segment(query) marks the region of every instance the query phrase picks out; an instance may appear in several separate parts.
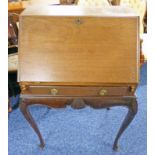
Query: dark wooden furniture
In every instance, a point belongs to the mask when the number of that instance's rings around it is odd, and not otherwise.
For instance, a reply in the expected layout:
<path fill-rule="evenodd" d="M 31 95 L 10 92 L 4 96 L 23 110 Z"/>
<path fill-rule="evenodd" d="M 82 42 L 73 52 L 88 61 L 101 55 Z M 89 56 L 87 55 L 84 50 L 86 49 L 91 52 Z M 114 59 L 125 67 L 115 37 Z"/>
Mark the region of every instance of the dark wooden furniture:
<path fill-rule="evenodd" d="M 118 141 L 123 132 L 128 126 L 137 112 L 137 102 L 134 94 L 139 80 L 139 68 L 140 64 L 139 59 L 139 22 L 138 17 L 133 13 L 131 9 L 118 7 L 94 8 L 82 8 L 75 6 L 49 6 L 45 7 L 30 7 L 24 11 L 20 17 L 19 46 L 19 60 L 18 79 L 22 91 L 21 96 L 22 101 L 20 108 L 25 117 L 37 134 L 40 140 L 40 146 L 44 147 L 45 144 L 40 132 L 28 109 L 29 105 L 40 104 L 55 108 L 61 108 L 70 105 L 74 108 L 82 108 L 87 105 L 96 108 L 108 108 L 114 106 L 124 106 L 128 108 L 128 113 L 123 122 L 114 141 L 113 148 L 115 151 L 118 145 Z"/>
<path fill-rule="evenodd" d="M 71 5 L 75 3 L 75 0 L 60 0 L 60 4 L 65 5 Z"/>
<path fill-rule="evenodd" d="M 8 96 L 10 97 L 15 96 L 20 93 L 19 85 L 17 82 L 17 77 L 18 59 L 18 29 L 19 15 L 24 9 L 22 2 L 10 2 L 9 0 L 8 7 L 8 93 L 9 91 Z M 11 102 L 8 98 L 8 111 L 10 112 L 19 104 L 12 106 Z"/>

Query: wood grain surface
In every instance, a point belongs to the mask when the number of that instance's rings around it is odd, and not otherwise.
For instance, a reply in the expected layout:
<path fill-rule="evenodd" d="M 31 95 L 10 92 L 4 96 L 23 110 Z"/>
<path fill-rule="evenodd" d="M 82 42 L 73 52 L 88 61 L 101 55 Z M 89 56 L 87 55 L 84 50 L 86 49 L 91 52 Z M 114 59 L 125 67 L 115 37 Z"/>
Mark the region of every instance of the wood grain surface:
<path fill-rule="evenodd" d="M 18 81 L 34 82 L 69 83 L 75 83 L 78 85 L 81 83 L 87 84 L 92 83 L 138 83 L 139 79 L 139 25 L 138 23 L 139 19 L 136 15 L 130 16 L 126 12 L 117 16 L 112 14 L 108 14 L 101 9 L 97 10 L 95 15 L 95 8 L 91 13 L 92 15 L 86 11 L 81 12 L 81 9 L 76 8 L 74 15 L 69 15 L 73 9 L 72 6 L 68 7 L 63 6 L 63 11 L 66 9 L 69 13 L 65 15 L 61 14 L 61 9 L 58 7 L 51 7 L 51 11 L 53 9 L 61 15 L 56 15 L 56 13 L 45 11 L 41 14 L 31 13 L 38 11 L 32 9 L 22 14 L 20 18 L 19 50 L 19 58 Z"/>

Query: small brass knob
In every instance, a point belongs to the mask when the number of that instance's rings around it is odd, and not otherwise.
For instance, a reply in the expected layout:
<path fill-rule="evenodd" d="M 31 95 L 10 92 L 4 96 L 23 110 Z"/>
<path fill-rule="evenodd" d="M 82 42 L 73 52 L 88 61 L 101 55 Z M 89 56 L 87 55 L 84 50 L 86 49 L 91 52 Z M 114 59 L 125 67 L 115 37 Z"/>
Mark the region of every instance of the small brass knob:
<path fill-rule="evenodd" d="M 58 94 L 58 90 L 56 88 L 52 88 L 54 89 L 51 89 L 51 94 L 53 95 L 57 95 Z"/>
<path fill-rule="evenodd" d="M 101 89 L 99 93 L 100 96 L 103 96 L 107 94 L 107 90 L 103 89 Z"/>

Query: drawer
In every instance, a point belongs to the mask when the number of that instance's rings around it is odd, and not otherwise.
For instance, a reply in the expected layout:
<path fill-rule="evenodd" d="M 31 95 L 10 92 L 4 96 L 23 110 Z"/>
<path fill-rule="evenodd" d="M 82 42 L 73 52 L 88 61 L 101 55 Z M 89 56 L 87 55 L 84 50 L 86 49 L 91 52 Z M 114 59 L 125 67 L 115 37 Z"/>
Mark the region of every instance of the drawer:
<path fill-rule="evenodd" d="M 106 86 L 104 87 L 93 87 L 75 86 L 41 86 L 28 86 L 26 90 L 22 91 L 22 94 L 40 95 L 57 96 L 118 96 L 133 95 L 133 92 L 130 91 L 130 87 L 126 86 L 122 87 L 117 87 L 119 86 L 113 87 Z"/>

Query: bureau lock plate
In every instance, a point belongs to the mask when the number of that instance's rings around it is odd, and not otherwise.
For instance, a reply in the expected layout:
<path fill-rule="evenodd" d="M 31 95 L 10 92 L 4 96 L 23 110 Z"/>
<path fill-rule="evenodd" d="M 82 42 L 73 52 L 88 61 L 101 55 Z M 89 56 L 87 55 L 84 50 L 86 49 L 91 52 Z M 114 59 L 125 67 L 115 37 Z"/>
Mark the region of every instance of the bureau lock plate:
<path fill-rule="evenodd" d="M 83 20 L 80 18 L 76 18 L 75 20 L 75 24 L 78 25 L 79 25 L 83 24 Z"/>

